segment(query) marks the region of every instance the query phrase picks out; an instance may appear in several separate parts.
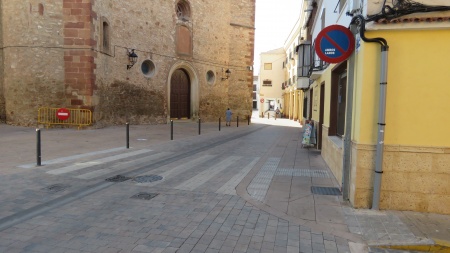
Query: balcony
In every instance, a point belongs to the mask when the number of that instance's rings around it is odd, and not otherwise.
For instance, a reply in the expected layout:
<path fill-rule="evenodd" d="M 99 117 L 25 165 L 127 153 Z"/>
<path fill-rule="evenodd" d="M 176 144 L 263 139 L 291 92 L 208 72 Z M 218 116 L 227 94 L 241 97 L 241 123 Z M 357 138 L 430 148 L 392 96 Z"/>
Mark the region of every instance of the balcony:
<path fill-rule="evenodd" d="M 315 80 L 322 75 L 324 70 L 330 65 L 324 61 L 320 60 L 316 54 L 314 48 L 314 43 L 311 47 L 311 42 L 305 41 L 300 44 L 296 50 L 298 53 L 298 80 L 297 85 L 299 88 L 307 85 L 308 82 L 308 86 L 305 88 L 309 87 L 309 81 L 303 80 L 304 79 L 308 79 Z"/>
<path fill-rule="evenodd" d="M 330 65 L 326 62 L 322 60 L 320 60 L 314 59 L 317 57 L 318 59 L 317 55 L 314 54 L 313 63 L 310 68 L 309 71 L 309 75 L 310 79 L 315 80 L 321 76 L 326 68 Z"/>

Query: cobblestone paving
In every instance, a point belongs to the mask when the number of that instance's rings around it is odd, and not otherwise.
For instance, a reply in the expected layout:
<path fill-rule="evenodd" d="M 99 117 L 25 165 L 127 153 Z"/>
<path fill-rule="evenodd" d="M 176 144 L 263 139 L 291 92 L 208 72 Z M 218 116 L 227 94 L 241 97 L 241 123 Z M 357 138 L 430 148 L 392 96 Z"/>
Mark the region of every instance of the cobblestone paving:
<path fill-rule="evenodd" d="M 424 244 L 431 243 L 431 241 L 425 238 L 418 237 L 412 233 L 406 224 L 401 221 L 399 217 L 387 212 L 368 210 L 357 210 L 347 207 L 343 207 L 344 212 L 347 225 L 348 225 L 350 232 L 362 235 L 364 240 L 373 245 L 393 245 L 397 244 L 402 245 L 410 243 L 413 244 L 417 244 L 421 243 Z"/>
<path fill-rule="evenodd" d="M 0 232 L 0 252 L 305 252 L 350 252 L 347 241 L 334 236 L 312 231 L 307 227 L 291 223 L 253 207 L 238 196 L 220 194 L 183 191 L 152 187 L 146 188 L 136 186 L 130 182 L 119 183 L 105 191 L 99 192 L 58 209 L 52 210 L 47 214 L 39 216 Z M 160 194 L 151 200 L 137 200 L 129 197 L 144 190 Z"/>

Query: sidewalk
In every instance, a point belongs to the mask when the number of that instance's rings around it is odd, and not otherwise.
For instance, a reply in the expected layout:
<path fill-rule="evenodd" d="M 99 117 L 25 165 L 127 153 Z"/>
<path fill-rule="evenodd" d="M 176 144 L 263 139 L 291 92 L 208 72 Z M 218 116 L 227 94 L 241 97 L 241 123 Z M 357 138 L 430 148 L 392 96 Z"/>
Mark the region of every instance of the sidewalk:
<path fill-rule="evenodd" d="M 258 176 L 254 174 L 244 180 L 238 187 L 238 194 L 248 201 L 269 212 L 285 218 L 308 226 L 321 232 L 340 236 L 352 241 L 356 242 L 354 252 L 365 252 L 369 251 L 366 246 L 371 246 L 370 252 L 396 252 L 398 251 L 376 249 L 375 246 L 401 246 L 410 245 L 406 247 L 397 247 L 413 250 L 428 250 L 425 245 L 439 244 L 443 246 L 450 247 L 450 215 L 444 215 L 402 211 L 381 211 L 354 209 L 347 202 L 343 200 L 341 195 L 336 196 L 331 193 L 314 194 L 309 190 L 313 187 L 340 188 L 336 180 L 322 158 L 319 150 L 302 148 L 298 143 L 302 141 L 298 138 L 288 145 L 295 152 L 283 154 L 280 164 L 274 172 L 271 182 L 264 199 L 255 200 L 250 189 Z M 293 121 L 282 119 L 253 118 L 253 123 L 293 126 Z M 440 251 L 429 250 L 430 252 L 450 252 L 450 248 Z M 300 170 L 284 169 L 290 165 Z M 295 173 L 303 173 L 301 178 L 296 177 Z M 260 167 L 260 171 L 265 169 Z"/>
<path fill-rule="evenodd" d="M 382 245 L 418 245 L 431 244 L 435 241 L 450 246 L 450 215 L 427 214 L 412 212 L 388 211 L 356 210 L 343 200 L 341 195 L 329 195 L 325 190 L 338 187 L 337 182 L 320 155 L 320 151 L 301 148 L 301 131 L 299 123 L 285 119 L 261 118 L 253 116 L 251 124 L 262 124 L 288 127 L 295 130 L 283 135 L 278 141 L 270 146 L 266 156 L 260 160 L 240 183 L 236 189 L 237 194 L 252 205 L 266 212 L 291 222 L 308 227 L 313 231 L 346 239 L 351 242 L 350 247 L 353 253 L 372 252 L 395 252 L 386 250 L 374 249 L 373 246 Z M 77 131 L 73 129 L 41 129 L 42 151 L 42 165 L 49 165 L 53 162 L 83 157 L 85 153 L 98 154 L 102 151 L 120 154 L 126 148 L 126 126 L 117 126 L 101 129 L 89 129 Z M 36 165 L 36 129 L 17 127 L 0 124 L 0 138 L 2 142 L 0 149 L 0 176 L 18 174 L 18 166 L 25 168 Z M 151 145 L 163 145 L 170 142 L 170 125 L 142 125 L 140 126 L 130 126 L 130 146 L 134 149 L 141 149 Z M 178 121 L 174 123 L 173 139 L 182 139 L 188 142 L 192 138 L 198 138 L 198 123 Z M 218 132 L 218 123 L 202 123 L 201 134 L 205 141 L 209 136 L 225 135 L 231 131 L 242 131 L 248 127 L 244 120 L 237 129 L 235 121 L 233 125 Z M 319 191 L 312 194 L 311 188 Z M 369 250 L 366 245 L 372 246 Z"/>

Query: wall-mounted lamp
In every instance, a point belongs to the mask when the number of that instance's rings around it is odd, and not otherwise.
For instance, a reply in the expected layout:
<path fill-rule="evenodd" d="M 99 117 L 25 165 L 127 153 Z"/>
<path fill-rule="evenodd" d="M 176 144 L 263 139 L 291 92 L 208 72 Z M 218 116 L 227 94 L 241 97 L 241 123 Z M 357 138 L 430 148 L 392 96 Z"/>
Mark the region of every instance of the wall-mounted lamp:
<path fill-rule="evenodd" d="M 127 70 L 131 68 L 137 61 L 138 56 L 137 55 L 134 51 L 134 49 L 130 49 L 132 50 L 128 50 L 127 54 L 129 59 L 127 60 L 129 60 L 129 64 L 127 64 Z"/>
<path fill-rule="evenodd" d="M 226 69 L 225 72 L 223 68 L 222 69 L 222 80 L 226 80 L 231 76 L 231 72 L 230 69 Z M 223 75 L 224 73 L 225 75 L 225 76 Z"/>
<path fill-rule="evenodd" d="M 247 66 L 247 68 L 250 72 L 251 71 L 253 70 L 253 66 Z"/>

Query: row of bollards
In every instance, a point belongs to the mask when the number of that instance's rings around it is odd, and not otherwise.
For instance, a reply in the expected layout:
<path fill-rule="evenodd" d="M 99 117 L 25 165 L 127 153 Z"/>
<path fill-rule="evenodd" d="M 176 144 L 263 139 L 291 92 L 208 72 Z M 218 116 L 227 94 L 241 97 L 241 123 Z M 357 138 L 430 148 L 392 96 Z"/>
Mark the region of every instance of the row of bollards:
<path fill-rule="evenodd" d="M 37 166 L 41 166 L 42 165 L 41 160 L 41 131 L 37 127 L 36 132 L 36 162 Z M 127 121 L 126 126 L 126 149 L 130 149 L 130 125 Z M 173 135 L 174 123 L 172 119 L 170 122 L 170 140 L 173 140 Z M 201 135 L 201 120 L 199 117 L 198 122 L 198 134 Z M 248 114 L 247 118 L 247 122 L 249 126 L 250 124 L 250 117 Z M 219 118 L 219 131 L 221 131 L 221 118 Z M 239 116 L 237 116 L 237 119 L 236 124 L 238 128 L 239 126 Z"/>

